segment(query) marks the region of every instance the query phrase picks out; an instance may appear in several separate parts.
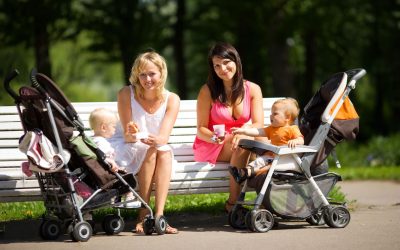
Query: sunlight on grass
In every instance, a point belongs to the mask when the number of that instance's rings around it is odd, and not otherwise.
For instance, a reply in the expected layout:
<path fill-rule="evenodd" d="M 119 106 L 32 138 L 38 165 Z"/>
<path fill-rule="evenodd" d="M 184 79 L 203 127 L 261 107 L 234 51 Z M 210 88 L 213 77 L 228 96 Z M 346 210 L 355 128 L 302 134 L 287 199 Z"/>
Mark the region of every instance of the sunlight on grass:
<path fill-rule="evenodd" d="M 228 193 L 218 193 L 214 194 L 175 195 L 168 196 L 165 209 L 165 214 L 184 213 L 201 213 L 218 214 L 224 212 L 224 204 L 228 197 Z M 341 175 L 344 181 L 351 180 L 387 180 L 400 181 L 400 167 L 365 167 L 349 168 L 344 167 L 340 169 L 332 168 L 330 172 L 335 172 Z M 29 219 L 35 219 L 39 218 L 44 214 L 45 210 L 43 202 L 16 202 L 12 203 L 0 203 L 0 222 L 3 221 Z M 343 192 L 341 191 L 339 186 L 335 186 L 329 195 L 331 199 L 340 202 L 347 202 L 351 208 L 354 201 L 347 200 Z M 115 210 L 111 208 L 96 210 L 94 214 L 94 219 L 99 219 L 110 213 L 115 213 Z M 121 210 L 121 215 L 125 218 L 134 220 L 137 216 L 137 210 Z M 254 200 L 256 196 L 255 192 L 248 192 L 246 195 L 246 200 Z M 154 196 L 150 202 L 150 206 L 154 209 Z"/>
<path fill-rule="evenodd" d="M 387 180 L 400 181 L 400 167 L 343 167 L 339 169 L 331 169 L 332 172 L 335 172 L 341 175 L 344 181 L 349 180 Z"/>
<path fill-rule="evenodd" d="M 45 208 L 43 204 L 43 202 L 14 202 L 12 203 L 0 203 L 0 221 L 18 220 L 25 219 L 33 219 L 38 218 L 45 212 Z"/>

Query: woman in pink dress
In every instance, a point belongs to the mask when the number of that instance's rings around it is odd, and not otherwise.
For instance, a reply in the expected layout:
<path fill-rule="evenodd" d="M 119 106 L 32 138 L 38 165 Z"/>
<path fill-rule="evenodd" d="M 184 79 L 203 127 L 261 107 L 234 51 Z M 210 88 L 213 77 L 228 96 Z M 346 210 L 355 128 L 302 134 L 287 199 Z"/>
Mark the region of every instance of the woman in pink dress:
<path fill-rule="evenodd" d="M 247 137 L 243 135 L 232 135 L 229 128 L 247 126 L 260 128 L 264 126 L 262 93 L 260 87 L 256 84 L 243 79 L 241 59 L 237 51 L 232 45 L 225 43 L 218 43 L 213 46 L 208 55 L 209 71 L 208 82 L 201 87 L 197 100 L 197 135 L 193 146 L 195 161 L 202 162 L 207 162 L 214 164 L 217 162 L 229 162 L 231 166 L 246 166 L 249 154 L 248 151 L 238 148 L 238 143 L 241 138 Z M 240 187 L 231 176 L 230 183 L 229 197 L 225 205 L 225 209 L 228 213 L 235 203 L 240 192 Z M 225 137 L 216 137 L 212 127 L 217 124 L 225 124 Z"/>

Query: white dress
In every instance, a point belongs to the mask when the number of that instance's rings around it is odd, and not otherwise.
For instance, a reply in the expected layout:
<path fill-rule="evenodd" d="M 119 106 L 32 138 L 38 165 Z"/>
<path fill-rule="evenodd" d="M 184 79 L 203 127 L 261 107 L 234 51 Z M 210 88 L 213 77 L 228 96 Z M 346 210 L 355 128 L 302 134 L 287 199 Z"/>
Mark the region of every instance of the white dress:
<path fill-rule="evenodd" d="M 108 139 L 115 151 L 115 160 L 120 167 L 124 167 L 131 173 L 135 174 L 139 171 L 147 152 L 149 146 L 141 142 L 140 140 L 135 143 L 126 143 L 123 136 L 123 130 L 120 121 L 117 125 L 116 131 L 113 137 Z M 155 113 L 151 114 L 145 111 L 141 105 L 137 101 L 134 96 L 133 86 L 130 86 L 131 94 L 131 101 L 132 119 L 138 126 L 140 132 L 146 132 L 150 134 L 158 135 L 162 121 L 165 115 L 169 94 L 168 90 L 165 93 L 165 100 Z M 158 145 L 156 149 L 164 151 L 172 150 L 169 145 Z"/>

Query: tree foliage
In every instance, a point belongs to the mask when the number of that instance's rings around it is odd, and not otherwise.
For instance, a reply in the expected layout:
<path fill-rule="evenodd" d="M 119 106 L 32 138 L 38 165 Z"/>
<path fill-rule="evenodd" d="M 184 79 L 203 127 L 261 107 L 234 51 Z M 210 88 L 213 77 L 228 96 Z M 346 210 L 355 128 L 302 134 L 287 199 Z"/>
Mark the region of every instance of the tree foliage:
<path fill-rule="evenodd" d="M 38 0 L 34 1 L 20 0 L 1 0 L 0 5 L 0 74 L 3 78 L 12 67 L 22 68 L 24 72 L 33 67 L 38 67 L 43 72 L 62 80 L 62 87 L 66 92 L 71 91 L 74 101 L 89 101 L 87 95 L 72 90 L 90 84 L 93 98 L 115 100 L 115 92 L 127 81 L 133 61 L 137 54 L 152 47 L 167 58 L 169 70 L 168 87 L 179 94 L 184 99 L 196 99 L 198 90 L 207 78 L 207 54 L 211 45 L 218 41 L 228 41 L 237 48 L 242 58 L 245 78 L 259 84 L 265 97 L 274 96 L 291 96 L 297 98 L 302 108 L 325 79 L 334 73 L 360 67 L 365 68 L 368 73 L 351 96 L 361 117 L 361 138 L 367 138 L 371 134 L 383 134 L 397 131 L 400 120 L 396 114 L 400 111 L 399 91 L 395 91 L 400 81 L 400 61 L 396 59 L 400 52 L 400 3 L 396 0 L 375 1 L 371 0 L 339 0 L 335 1 L 315 0 L 234 1 L 230 0 L 175 1 L 159 0 L 83 0 L 61 1 Z M 2 104 L 10 104 L 8 99 L 1 99 Z"/>

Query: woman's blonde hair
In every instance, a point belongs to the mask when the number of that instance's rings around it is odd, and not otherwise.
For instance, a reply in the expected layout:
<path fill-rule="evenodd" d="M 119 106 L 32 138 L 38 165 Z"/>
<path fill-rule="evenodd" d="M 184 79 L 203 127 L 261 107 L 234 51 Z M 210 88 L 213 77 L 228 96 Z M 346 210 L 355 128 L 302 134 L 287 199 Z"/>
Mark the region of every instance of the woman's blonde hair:
<path fill-rule="evenodd" d="M 300 112 L 300 110 L 298 102 L 293 98 L 287 97 L 289 98 L 280 99 L 274 102 L 274 104 L 283 104 L 284 111 L 286 116 L 290 116 L 291 124 L 293 124 L 297 118 Z"/>
<path fill-rule="evenodd" d="M 129 79 L 130 83 L 134 86 L 135 95 L 138 96 L 143 97 L 144 89 L 141 85 L 139 79 L 139 75 L 143 70 L 146 65 L 151 62 L 157 66 L 159 70 L 161 75 L 159 84 L 157 87 L 157 94 L 158 98 L 162 98 L 162 94 L 164 90 L 165 85 L 168 73 L 165 59 L 162 56 L 155 52 L 151 51 L 152 52 L 146 52 L 138 55 L 134 62 L 131 70 L 131 74 Z"/>

